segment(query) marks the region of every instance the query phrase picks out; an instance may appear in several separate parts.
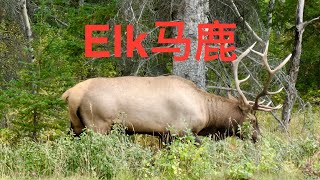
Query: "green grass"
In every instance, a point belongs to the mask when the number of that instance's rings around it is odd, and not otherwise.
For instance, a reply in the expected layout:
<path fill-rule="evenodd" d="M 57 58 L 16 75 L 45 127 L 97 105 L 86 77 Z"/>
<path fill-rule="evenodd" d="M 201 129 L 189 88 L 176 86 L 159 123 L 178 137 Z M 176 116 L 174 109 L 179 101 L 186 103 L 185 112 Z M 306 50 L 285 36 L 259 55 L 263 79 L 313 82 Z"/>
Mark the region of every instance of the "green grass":
<path fill-rule="evenodd" d="M 258 179 L 315 179 L 320 178 L 320 131 L 319 112 L 307 112 L 294 114 L 288 133 L 277 130 L 278 124 L 271 116 L 264 113 L 259 114 L 260 126 L 263 136 L 255 145 L 249 140 L 242 141 L 234 137 L 219 141 L 213 141 L 209 138 L 202 138 L 203 144 L 199 147 L 195 146 L 193 136 L 187 136 L 176 140 L 169 146 L 159 150 L 157 140 L 152 137 L 141 136 L 129 137 L 120 133 L 119 129 L 113 130 L 111 134 L 107 136 L 89 132 L 80 139 L 75 139 L 65 135 L 53 141 L 48 141 L 44 143 L 38 143 L 27 140 L 22 140 L 15 144 L 0 144 L 0 179 L 130 179 Z"/>

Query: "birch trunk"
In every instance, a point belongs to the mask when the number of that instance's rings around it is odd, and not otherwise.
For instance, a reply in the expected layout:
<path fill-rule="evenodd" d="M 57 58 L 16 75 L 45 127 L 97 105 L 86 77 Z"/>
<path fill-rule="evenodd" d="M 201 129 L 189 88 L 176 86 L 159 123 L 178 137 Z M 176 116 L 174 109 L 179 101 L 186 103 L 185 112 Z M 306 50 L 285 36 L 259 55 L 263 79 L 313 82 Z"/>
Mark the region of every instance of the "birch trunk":
<path fill-rule="evenodd" d="M 21 11 L 24 28 L 27 40 L 28 40 L 28 46 L 27 44 L 30 53 L 29 54 L 29 62 L 34 64 L 35 60 L 33 53 L 32 42 L 33 38 L 32 35 L 32 31 L 29 16 L 27 10 L 27 0 L 22 0 L 20 1 L 21 5 Z M 33 111 L 33 115 L 32 124 L 34 129 L 32 133 L 32 136 L 35 141 L 37 141 L 37 131 L 36 129 L 38 125 L 38 114 L 37 109 L 34 109 Z M 32 84 L 32 94 L 37 94 L 37 86 L 34 84 Z"/>
<path fill-rule="evenodd" d="M 275 4 L 275 0 L 270 0 L 269 3 L 267 17 L 267 39 L 269 40 L 272 28 L 272 18 Z"/>
<path fill-rule="evenodd" d="M 299 69 L 300 61 L 302 46 L 302 37 L 304 30 L 303 22 L 304 0 L 298 0 L 296 20 L 295 41 L 294 48 L 292 55 L 292 61 L 289 61 L 289 67 L 288 74 L 289 78 L 287 87 L 287 91 L 284 104 L 283 103 L 282 119 L 286 128 L 287 128 L 291 118 L 292 109 L 295 101 L 296 95 L 296 90 L 295 85 L 297 80 Z"/>
<path fill-rule="evenodd" d="M 29 17 L 27 11 L 27 2 L 28 1 L 24 0 L 19 1 L 21 2 L 21 12 L 24 25 L 26 35 L 28 42 L 28 46 L 32 47 L 31 46 L 31 41 L 33 40 L 32 37 L 32 33 Z"/>

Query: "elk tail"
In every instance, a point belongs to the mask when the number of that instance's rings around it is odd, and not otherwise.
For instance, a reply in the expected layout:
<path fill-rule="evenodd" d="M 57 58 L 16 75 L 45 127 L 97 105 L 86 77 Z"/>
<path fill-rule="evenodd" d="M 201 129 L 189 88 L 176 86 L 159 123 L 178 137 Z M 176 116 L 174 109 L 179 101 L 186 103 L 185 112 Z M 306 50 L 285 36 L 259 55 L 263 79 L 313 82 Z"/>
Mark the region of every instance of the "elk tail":
<path fill-rule="evenodd" d="M 80 104 L 80 100 L 78 96 L 72 93 L 75 93 L 70 90 L 72 89 L 70 89 L 63 93 L 63 94 L 61 97 L 61 99 L 68 103 L 69 114 L 71 121 L 71 129 L 73 129 L 73 134 L 74 132 L 76 136 L 79 136 L 82 132 L 85 127 L 83 120 L 83 118 L 81 115 Z"/>
<path fill-rule="evenodd" d="M 68 102 L 68 99 L 70 94 L 70 90 L 66 90 L 68 91 L 65 91 L 61 97 L 61 98 L 63 101 Z"/>

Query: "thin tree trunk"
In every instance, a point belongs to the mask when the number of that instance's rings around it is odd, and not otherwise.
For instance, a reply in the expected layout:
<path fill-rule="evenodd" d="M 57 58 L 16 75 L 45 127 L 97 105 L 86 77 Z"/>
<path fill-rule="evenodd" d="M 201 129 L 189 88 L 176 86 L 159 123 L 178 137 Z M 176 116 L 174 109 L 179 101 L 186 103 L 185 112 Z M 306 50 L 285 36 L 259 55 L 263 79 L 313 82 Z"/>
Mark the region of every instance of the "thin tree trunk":
<path fill-rule="evenodd" d="M 26 35 L 28 42 L 28 47 L 29 45 L 28 49 L 29 48 L 31 47 L 31 43 L 33 39 L 32 37 L 32 33 L 29 17 L 27 11 L 27 1 L 25 0 L 21 0 L 21 10 L 24 26 Z M 33 62 L 33 58 L 31 61 Z"/>
<path fill-rule="evenodd" d="M 269 39 L 270 37 L 271 32 L 272 28 L 272 16 L 274 9 L 275 4 L 275 0 L 270 0 L 269 3 L 267 17 L 267 29 L 268 27 L 267 32 L 267 38 L 265 39 Z"/>
<path fill-rule="evenodd" d="M 27 10 L 27 1 L 25 0 L 21 0 L 21 11 L 23 22 L 27 40 L 28 40 L 28 48 L 30 53 L 29 54 L 29 62 L 34 64 L 35 60 L 33 53 L 32 42 L 33 38 L 32 35 L 32 31 L 30 22 Z M 35 141 L 37 141 L 37 136 L 38 114 L 37 109 L 34 109 L 33 112 L 33 120 L 32 118 L 33 129 L 32 136 Z M 32 84 L 32 94 L 37 94 L 37 88 L 36 84 Z"/>
<path fill-rule="evenodd" d="M 286 127 L 287 128 L 291 118 L 292 109 L 295 101 L 296 94 L 296 90 L 295 85 L 297 80 L 299 69 L 300 60 L 302 47 L 302 36 L 304 31 L 303 20 L 304 0 L 299 0 L 298 2 L 297 9 L 295 37 L 295 41 L 293 53 L 292 57 L 292 61 L 290 61 L 288 73 L 289 78 L 287 88 L 286 86 L 287 91 L 284 104 L 283 103 L 282 119 Z"/>
<path fill-rule="evenodd" d="M 79 6 L 83 6 L 84 2 L 84 0 L 79 0 Z"/>
<path fill-rule="evenodd" d="M 8 126 L 7 112 L 4 110 L 2 112 L 2 117 L 0 123 L 0 128 L 7 128 Z"/>
<path fill-rule="evenodd" d="M 184 61 L 173 61 L 173 74 L 180 76 L 184 78 L 192 80 L 200 89 L 205 89 L 205 68 L 204 57 L 203 52 L 199 61 L 195 60 L 198 43 L 198 24 L 203 24 L 208 22 L 207 14 L 209 10 L 209 0 L 184 0 L 180 7 L 177 15 L 177 19 L 183 20 L 185 24 L 184 29 L 184 37 L 189 38 L 191 41 L 189 58 Z M 184 45 L 175 45 L 180 48 L 184 50 Z M 176 55 L 180 55 L 183 53 L 175 54 Z"/>

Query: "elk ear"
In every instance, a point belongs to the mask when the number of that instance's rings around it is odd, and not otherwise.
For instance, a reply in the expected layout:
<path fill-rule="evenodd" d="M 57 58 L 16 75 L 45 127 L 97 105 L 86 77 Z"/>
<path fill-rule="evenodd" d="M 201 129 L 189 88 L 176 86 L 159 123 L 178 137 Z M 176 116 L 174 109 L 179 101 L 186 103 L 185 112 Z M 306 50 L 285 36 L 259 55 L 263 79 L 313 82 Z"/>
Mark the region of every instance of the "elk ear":
<path fill-rule="evenodd" d="M 230 91 L 227 92 L 228 98 L 229 99 L 238 101 L 236 100 L 239 100 L 235 97 L 231 95 Z"/>

